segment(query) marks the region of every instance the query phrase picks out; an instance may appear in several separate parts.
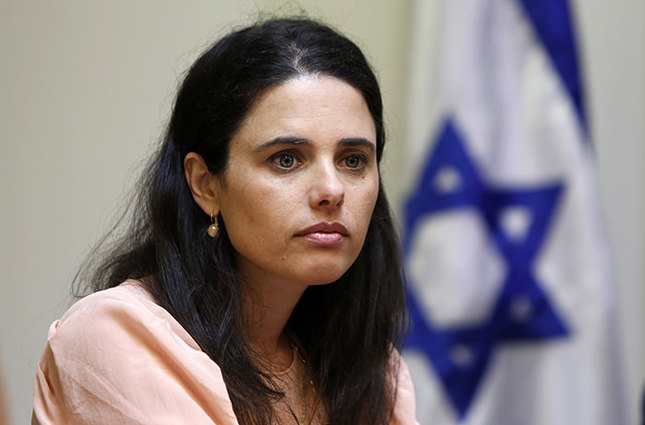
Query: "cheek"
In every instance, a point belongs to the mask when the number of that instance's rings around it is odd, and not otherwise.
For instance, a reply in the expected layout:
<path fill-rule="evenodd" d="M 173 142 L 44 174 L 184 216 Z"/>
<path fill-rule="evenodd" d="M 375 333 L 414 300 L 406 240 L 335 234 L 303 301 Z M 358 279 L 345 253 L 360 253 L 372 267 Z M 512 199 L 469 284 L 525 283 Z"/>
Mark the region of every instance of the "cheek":
<path fill-rule="evenodd" d="M 374 208 L 379 194 L 380 188 L 380 184 L 379 175 L 377 172 L 374 177 L 370 179 L 369 185 L 365 185 L 368 187 L 365 191 L 365 204 L 369 206 L 366 208 L 370 211 L 370 215 Z"/>
<path fill-rule="evenodd" d="M 222 214 L 225 220 L 231 241 L 236 248 L 259 246 L 265 246 L 270 241 L 279 236 L 279 230 L 284 228 L 285 222 L 291 215 L 290 209 L 291 201 L 283 190 L 275 190 L 279 186 L 251 185 L 247 183 L 234 191 L 234 198 L 228 200 L 226 204 L 222 206 Z"/>
<path fill-rule="evenodd" d="M 379 184 L 377 179 L 376 182 L 372 182 L 368 185 L 363 186 L 359 191 L 359 195 L 357 198 L 357 211 L 356 218 L 362 226 L 364 233 L 366 233 L 372 216 L 379 192 Z"/>

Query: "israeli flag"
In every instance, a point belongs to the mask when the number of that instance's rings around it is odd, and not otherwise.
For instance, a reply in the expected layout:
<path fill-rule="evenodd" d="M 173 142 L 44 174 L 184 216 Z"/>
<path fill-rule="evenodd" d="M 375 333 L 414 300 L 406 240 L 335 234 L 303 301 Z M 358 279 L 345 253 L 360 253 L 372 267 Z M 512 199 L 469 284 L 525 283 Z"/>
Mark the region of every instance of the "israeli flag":
<path fill-rule="evenodd" d="M 403 207 L 404 243 L 412 327 L 405 353 L 415 384 L 419 422 L 423 425 L 463 424 L 477 425 L 626 425 L 614 316 L 614 291 L 594 174 L 594 161 L 572 17 L 566 0 L 418 0 L 416 17 L 416 36 L 411 48 L 412 66 L 409 138 L 404 159 L 410 170 L 404 178 L 410 188 Z M 431 57 L 432 49 L 440 52 L 438 59 Z"/>

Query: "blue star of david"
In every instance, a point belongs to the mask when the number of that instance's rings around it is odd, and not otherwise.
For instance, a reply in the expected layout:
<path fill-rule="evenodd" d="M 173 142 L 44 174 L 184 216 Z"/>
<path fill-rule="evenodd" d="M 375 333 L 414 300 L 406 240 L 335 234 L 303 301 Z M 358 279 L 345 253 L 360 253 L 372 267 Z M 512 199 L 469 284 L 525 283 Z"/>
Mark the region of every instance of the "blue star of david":
<path fill-rule="evenodd" d="M 457 209 L 470 208 L 480 213 L 493 243 L 506 263 L 506 271 L 500 292 L 489 315 L 483 323 L 446 329 L 433 326 L 416 300 L 412 288 L 408 289 L 408 301 L 412 324 L 405 348 L 421 352 L 432 364 L 460 420 L 466 415 L 497 346 L 503 343 L 538 341 L 564 337 L 569 331 L 554 309 L 533 273 L 533 263 L 542 246 L 554 212 L 563 191 L 563 184 L 557 183 L 529 188 L 497 188 L 486 185 L 467 152 L 461 136 L 450 119 L 446 121 L 424 170 L 420 183 L 406 204 L 406 225 L 404 237 L 404 255 L 409 258 L 413 233 L 421 219 L 435 214 Z M 532 219 L 522 240 L 509 236 L 502 225 L 501 215 L 507 208 L 520 207 L 530 211 Z M 458 173 L 459 183 L 452 191 L 441 191 L 435 183 L 440 173 L 447 168 Z"/>

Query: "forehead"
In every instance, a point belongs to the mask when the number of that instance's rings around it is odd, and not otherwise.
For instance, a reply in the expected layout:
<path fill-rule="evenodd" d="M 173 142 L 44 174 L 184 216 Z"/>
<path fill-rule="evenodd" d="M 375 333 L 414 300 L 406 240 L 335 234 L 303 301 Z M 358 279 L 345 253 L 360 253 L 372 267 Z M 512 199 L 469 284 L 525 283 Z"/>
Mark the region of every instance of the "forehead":
<path fill-rule="evenodd" d="M 349 137 L 361 137 L 376 143 L 376 132 L 373 120 L 368 107 L 360 91 L 343 81 L 334 77 L 307 75 L 288 80 L 264 93 L 252 106 L 232 142 L 249 139 L 255 140 L 259 143 L 271 138 L 283 136 L 304 137 L 314 140 L 331 140 Z"/>

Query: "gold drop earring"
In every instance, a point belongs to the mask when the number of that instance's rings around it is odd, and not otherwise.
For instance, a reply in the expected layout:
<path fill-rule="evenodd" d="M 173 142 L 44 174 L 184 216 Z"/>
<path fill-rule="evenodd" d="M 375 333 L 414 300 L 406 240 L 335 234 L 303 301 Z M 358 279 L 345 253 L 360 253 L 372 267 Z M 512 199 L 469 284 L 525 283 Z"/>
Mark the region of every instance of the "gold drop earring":
<path fill-rule="evenodd" d="M 211 222 L 207 229 L 207 231 L 208 235 L 212 238 L 216 238 L 219 232 L 218 220 L 216 216 L 215 217 L 211 211 L 210 218 L 211 218 Z"/>

